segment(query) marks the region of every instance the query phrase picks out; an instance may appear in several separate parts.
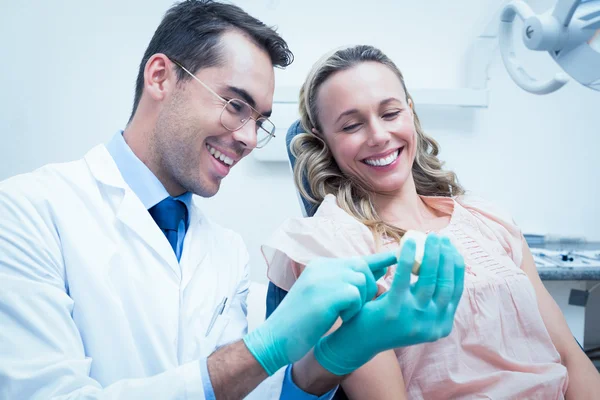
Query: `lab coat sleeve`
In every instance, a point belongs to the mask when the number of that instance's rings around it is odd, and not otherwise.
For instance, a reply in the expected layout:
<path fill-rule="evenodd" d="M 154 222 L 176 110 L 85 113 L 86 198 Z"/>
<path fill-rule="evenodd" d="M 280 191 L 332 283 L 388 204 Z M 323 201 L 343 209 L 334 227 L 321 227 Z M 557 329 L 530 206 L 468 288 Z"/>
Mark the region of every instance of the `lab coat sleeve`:
<path fill-rule="evenodd" d="M 122 380 L 105 387 L 89 376 L 92 360 L 86 356 L 81 336 L 72 318 L 73 302 L 68 293 L 59 234 L 53 223 L 50 207 L 43 199 L 24 195 L 17 189 L 6 190 L 6 183 L 1 183 L 0 189 L 0 399 L 147 399 L 151 398 L 170 399 L 204 399 L 199 361 L 195 361 L 148 378 Z"/>
<path fill-rule="evenodd" d="M 245 266 L 231 303 L 227 313 L 229 320 L 227 328 L 219 344 L 219 347 L 240 340 L 248 331 L 248 319 L 247 321 L 248 309 L 247 304 L 250 287 L 248 256 L 246 248 L 241 238 L 238 238 L 241 250 L 239 254 L 243 254 L 243 262 Z M 275 400 L 280 399 L 282 388 L 282 384 L 285 374 L 285 368 L 281 368 L 279 371 L 259 384 L 253 391 L 246 396 L 245 400 Z M 206 399 L 210 399 L 211 391 L 206 383 L 207 377 L 203 374 L 203 378 L 205 382 Z"/>
<path fill-rule="evenodd" d="M 240 253 L 244 255 L 245 265 L 241 279 L 236 288 L 235 292 L 231 298 L 226 317 L 228 320 L 228 325 L 217 347 L 218 348 L 239 340 L 247 333 L 248 326 L 247 321 L 247 300 L 250 283 L 248 273 L 249 268 L 247 262 L 248 256 L 243 242 L 239 239 L 243 251 Z M 206 400 L 212 400 L 216 399 L 208 371 L 207 359 L 200 360 L 202 381 Z"/>
<path fill-rule="evenodd" d="M 240 236 L 235 235 L 235 239 L 232 239 L 232 243 L 236 243 L 239 248 L 240 260 L 240 265 L 243 265 L 243 269 L 240 274 L 240 280 L 232 296 L 232 299 L 226 313 L 229 320 L 227 328 L 221 338 L 217 347 L 221 347 L 233 342 L 241 340 L 248 331 L 248 297 L 250 289 L 249 268 L 249 256 L 244 243 Z M 262 382 L 250 393 L 244 398 L 247 400 L 279 400 L 282 392 L 282 385 L 285 375 L 286 368 L 284 367 Z M 207 400 L 214 396 L 210 383 L 210 379 L 205 372 L 202 376 L 204 383 L 204 388 Z"/>

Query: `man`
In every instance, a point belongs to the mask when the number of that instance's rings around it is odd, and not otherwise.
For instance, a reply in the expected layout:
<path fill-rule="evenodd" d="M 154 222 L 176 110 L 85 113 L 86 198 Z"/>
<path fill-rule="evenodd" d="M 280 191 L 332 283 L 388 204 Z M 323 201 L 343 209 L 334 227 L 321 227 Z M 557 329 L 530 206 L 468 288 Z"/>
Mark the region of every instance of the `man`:
<path fill-rule="evenodd" d="M 294 399 L 330 398 L 342 377 L 384 349 L 439 338 L 438 328 L 453 318 L 425 315 L 432 323 L 416 332 L 398 315 L 385 317 L 390 331 L 376 341 L 348 346 L 354 330 L 374 332 L 382 328 L 372 321 L 380 314 L 363 306 L 376 293 L 375 279 L 397 259 L 391 254 L 351 260 L 320 260 L 311 264 L 270 319 L 247 335 L 248 256 L 240 236 L 209 221 L 194 203 L 192 195 L 212 197 L 229 170 L 256 147 L 265 145 L 275 129 L 267 118 L 271 112 L 274 84 L 273 66 L 285 67 L 293 60 L 286 44 L 276 33 L 235 6 L 207 1 L 185 1 L 170 8 L 151 40 L 140 65 L 132 116 L 124 132 L 118 132 L 108 144 L 95 147 L 82 160 L 45 167 L 0 183 L 0 395 L 1 399 L 73 399 L 77 398 L 238 399 L 250 394 L 260 399 L 280 397 Z M 425 265 L 450 271 L 461 263 L 442 262 L 443 245 L 432 240 L 434 259 Z M 344 324 L 325 346 L 321 339 L 339 316 L 345 321 L 358 321 L 348 327 Z M 456 302 L 462 292 L 461 279 L 449 280 Z M 398 296 L 386 296 L 403 306 L 407 288 L 399 285 Z M 406 252 L 403 271 L 410 271 L 415 247 Z M 435 289 L 437 273 L 423 290 Z M 439 305 L 439 310 L 451 309 L 453 305 Z M 408 274 L 397 281 L 408 282 Z"/>

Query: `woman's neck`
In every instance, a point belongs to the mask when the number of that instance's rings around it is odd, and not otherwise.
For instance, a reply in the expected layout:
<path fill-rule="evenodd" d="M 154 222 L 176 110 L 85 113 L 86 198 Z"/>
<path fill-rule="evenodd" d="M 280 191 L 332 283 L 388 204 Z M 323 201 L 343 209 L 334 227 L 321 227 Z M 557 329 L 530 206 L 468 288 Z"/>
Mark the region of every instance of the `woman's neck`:
<path fill-rule="evenodd" d="M 426 231 L 436 229 L 440 223 L 439 219 L 445 217 L 436 210 L 428 206 L 417 193 L 413 178 L 411 174 L 400 190 L 394 193 L 386 194 L 377 194 L 374 199 L 374 204 L 379 216 L 382 220 L 399 228 L 406 230 L 412 229 Z"/>

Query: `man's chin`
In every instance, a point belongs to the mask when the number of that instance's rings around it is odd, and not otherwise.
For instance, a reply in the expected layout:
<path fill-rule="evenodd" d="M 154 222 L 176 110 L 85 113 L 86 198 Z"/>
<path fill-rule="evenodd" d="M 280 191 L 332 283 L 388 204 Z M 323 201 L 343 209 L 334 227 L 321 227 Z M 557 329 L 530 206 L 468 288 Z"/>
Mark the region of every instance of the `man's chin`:
<path fill-rule="evenodd" d="M 201 197 L 205 198 L 209 198 L 215 196 L 218 192 L 220 188 L 221 179 L 211 179 L 211 181 L 203 184 L 197 185 L 192 189 L 190 191 L 195 194 Z"/>

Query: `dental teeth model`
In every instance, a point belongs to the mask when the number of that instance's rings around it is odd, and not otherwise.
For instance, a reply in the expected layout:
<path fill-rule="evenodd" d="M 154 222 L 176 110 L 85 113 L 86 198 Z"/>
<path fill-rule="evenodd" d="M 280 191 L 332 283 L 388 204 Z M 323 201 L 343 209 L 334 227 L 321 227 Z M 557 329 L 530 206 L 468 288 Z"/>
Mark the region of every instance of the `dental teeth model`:
<path fill-rule="evenodd" d="M 400 246 L 398 250 L 397 257 L 399 260 L 402 248 L 408 239 L 412 239 L 415 241 L 416 245 L 415 261 L 412 268 L 412 273 L 418 276 L 424 254 L 425 243 L 427 238 L 426 234 L 422 232 L 414 230 L 409 230 L 402 237 L 400 242 Z"/>

